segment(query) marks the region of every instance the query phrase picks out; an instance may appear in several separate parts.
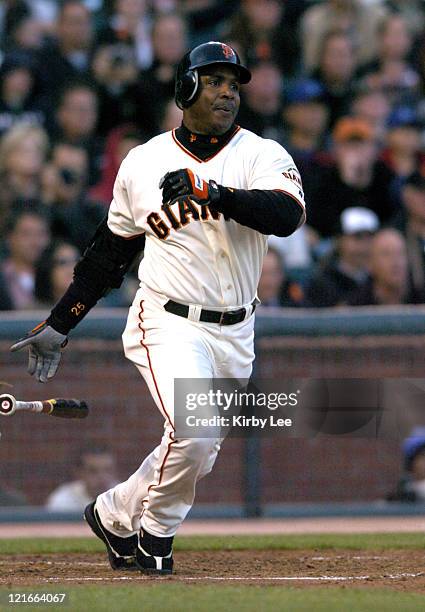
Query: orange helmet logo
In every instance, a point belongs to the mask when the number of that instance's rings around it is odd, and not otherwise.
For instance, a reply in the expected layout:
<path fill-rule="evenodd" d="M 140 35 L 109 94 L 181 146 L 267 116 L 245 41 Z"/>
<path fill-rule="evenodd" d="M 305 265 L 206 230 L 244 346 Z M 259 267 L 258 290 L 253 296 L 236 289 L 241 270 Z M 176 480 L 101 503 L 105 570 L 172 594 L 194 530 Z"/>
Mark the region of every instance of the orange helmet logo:
<path fill-rule="evenodd" d="M 234 52 L 232 48 L 225 44 L 222 44 L 223 55 L 224 55 L 226 59 L 228 59 L 233 56 L 234 56 Z"/>

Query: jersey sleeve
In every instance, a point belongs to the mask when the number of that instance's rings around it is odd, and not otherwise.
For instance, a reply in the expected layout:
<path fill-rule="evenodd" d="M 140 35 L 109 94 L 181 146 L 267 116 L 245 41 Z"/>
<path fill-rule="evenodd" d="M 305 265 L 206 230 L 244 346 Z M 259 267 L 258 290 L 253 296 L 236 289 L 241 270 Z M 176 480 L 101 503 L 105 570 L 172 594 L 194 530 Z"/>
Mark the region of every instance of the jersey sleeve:
<path fill-rule="evenodd" d="M 129 155 L 123 161 L 118 172 L 114 185 L 113 192 L 113 198 L 109 210 L 107 223 L 110 230 L 115 234 L 124 238 L 131 238 L 140 233 L 140 229 L 136 228 L 132 211 L 128 188 L 129 178 Z"/>
<path fill-rule="evenodd" d="M 290 196 L 297 201 L 297 202 L 305 212 L 304 193 L 300 174 L 292 158 L 286 150 L 276 142 L 271 140 L 264 140 L 263 145 L 255 159 L 250 172 L 248 189 L 252 189 L 271 190 L 280 191 Z"/>

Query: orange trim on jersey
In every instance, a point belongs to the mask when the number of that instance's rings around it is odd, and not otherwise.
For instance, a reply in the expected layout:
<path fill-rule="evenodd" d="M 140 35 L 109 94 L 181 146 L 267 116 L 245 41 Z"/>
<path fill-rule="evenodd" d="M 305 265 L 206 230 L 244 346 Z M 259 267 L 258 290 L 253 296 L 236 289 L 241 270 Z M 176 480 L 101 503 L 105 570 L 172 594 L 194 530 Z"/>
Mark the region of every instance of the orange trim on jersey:
<path fill-rule="evenodd" d="M 195 160 L 201 163 L 204 161 L 194 155 L 180 143 L 177 139 L 175 135 L 175 129 L 173 129 L 172 133 L 172 137 L 174 141 L 184 152 Z"/>
<path fill-rule="evenodd" d="M 141 300 L 140 305 L 140 310 L 139 317 L 140 323 L 137 325 L 142 332 L 142 340 L 139 342 L 146 351 L 149 367 L 154 384 L 160 403 L 166 417 L 174 432 L 175 428 L 166 409 L 160 393 L 152 365 L 148 346 L 144 343 L 146 333 L 145 329 L 140 325 L 144 322 L 142 316 L 144 311 L 143 306 L 143 300 Z"/>
<path fill-rule="evenodd" d="M 236 128 L 234 132 L 228 141 L 219 149 L 212 155 L 204 160 L 200 158 L 195 155 L 190 151 L 181 143 L 179 141 L 175 135 L 176 128 L 172 130 L 172 137 L 174 141 L 184 152 L 195 160 L 200 163 L 205 163 L 209 161 L 215 157 L 219 153 L 230 143 L 236 133 L 241 129 L 240 126 L 236 126 Z"/>

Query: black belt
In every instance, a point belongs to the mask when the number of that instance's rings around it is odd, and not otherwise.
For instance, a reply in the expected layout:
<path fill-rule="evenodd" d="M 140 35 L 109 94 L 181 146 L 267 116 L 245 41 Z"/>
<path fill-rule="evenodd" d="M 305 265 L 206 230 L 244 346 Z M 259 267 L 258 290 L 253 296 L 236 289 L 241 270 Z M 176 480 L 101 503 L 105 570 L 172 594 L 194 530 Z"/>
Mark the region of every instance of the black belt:
<path fill-rule="evenodd" d="M 222 312 L 203 309 L 201 311 L 199 320 L 203 322 L 213 323 L 217 323 L 221 325 L 234 325 L 244 320 L 246 316 L 247 310 L 246 308 L 241 308 L 237 310 Z M 190 306 L 178 303 L 170 299 L 164 306 L 165 310 L 181 317 L 188 318 L 189 314 L 189 307 Z M 252 303 L 252 310 L 251 314 L 253 313 L 256 307 L 256 303 Z"/>

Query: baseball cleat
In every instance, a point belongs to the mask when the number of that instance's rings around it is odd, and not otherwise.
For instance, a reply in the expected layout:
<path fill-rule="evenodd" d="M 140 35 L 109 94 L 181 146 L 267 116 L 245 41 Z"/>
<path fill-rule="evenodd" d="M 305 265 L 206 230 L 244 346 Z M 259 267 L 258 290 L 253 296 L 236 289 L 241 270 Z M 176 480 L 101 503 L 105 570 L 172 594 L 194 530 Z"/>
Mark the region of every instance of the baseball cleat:
<path fill-rule="evenodd" d="M 172 547 L 173 537 L 160 537 L 154 536 L 141 529 L 138 535 L 138 542 L 136 552 L 136 563 L 138 568 L 143 574 L 158 575 L 167 575 L 172 574 L 173 568 L 173 560 Z"/>
<path fill-rule="evenodd" d="M 93 502 L 85 508 L 84 514 L 84 518 L 96 536 L 103 541 L 107 549 L 110 564 L 113 570 L 138 570 L 135 559 L 135 551 L 138 543 L 136 535 L 125 538 L 116 536 L 110 532 L 103 526 L 101 522 L 95 506 L 95 502 Z"/>

